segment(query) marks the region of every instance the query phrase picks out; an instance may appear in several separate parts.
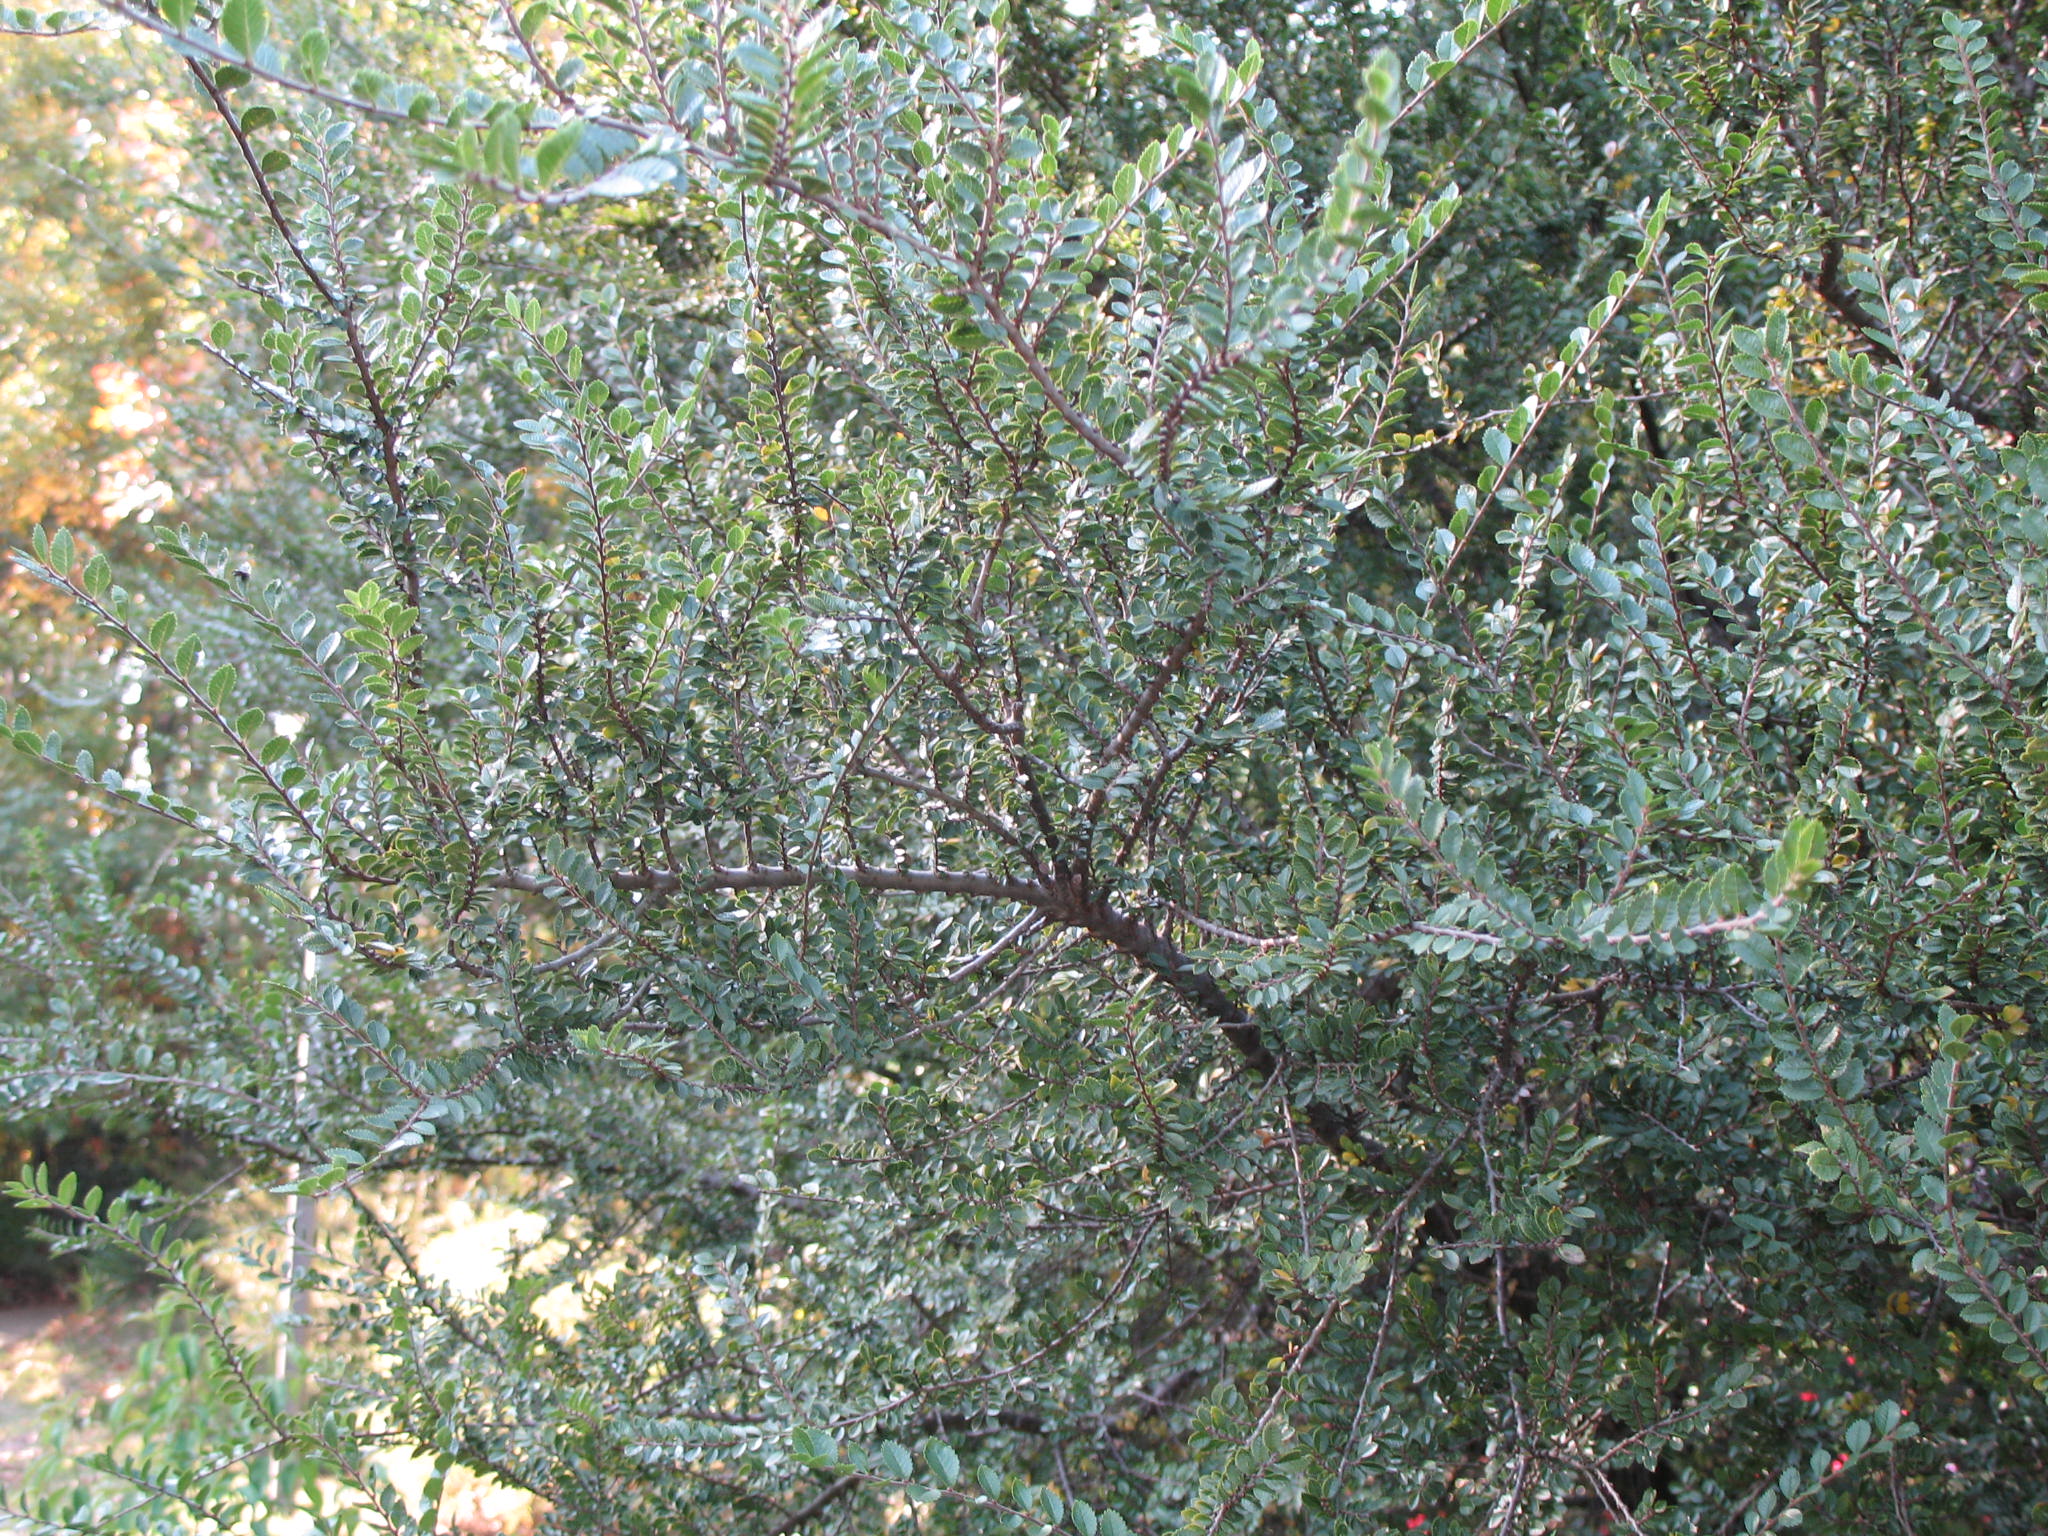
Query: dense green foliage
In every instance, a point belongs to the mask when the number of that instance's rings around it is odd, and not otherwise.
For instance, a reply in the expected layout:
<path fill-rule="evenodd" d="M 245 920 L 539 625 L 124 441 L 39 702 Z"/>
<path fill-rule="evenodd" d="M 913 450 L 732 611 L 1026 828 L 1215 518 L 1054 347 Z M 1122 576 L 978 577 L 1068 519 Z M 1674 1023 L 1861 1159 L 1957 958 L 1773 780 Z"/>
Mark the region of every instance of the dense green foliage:
<path fill-rule="evenodd" d="M 561 0 L 331 37 L 256 0 L 106 0 L 106 17 L 186 58 L 228 255 L 204 344 L 272 426 L 274 464 L 212 531 L 177 526 L 131 561 L 40 529 L 20 559 L 181 713 L 179 752 L 108 762 L 15 708 L 14 742 L 100 811 L 6 919 L 27 1027 L 7 1030 L 11 1104 L 164 1117 L 350 1218 L 317 1265 L 305 1384 L 273 1386 L 266 1342 L 231 1328 L 201 1253 L 48 1173 L 17 1192 L 78 1234 L 140 1255 L 198 1315 L 216 1394 L 207 1433 L 21 1512 L 44 1529 L 431 1529 L 370 1460 L 391 1439 L 537 1492 L 561 1531 L 1261 1532 L 2022 1532 L 2048 1525 L 2048 1058 L 2031 1026 L 2048 1000 L 2048 438 L 2033 432 L 2048 274 L 2040 17 L 2027 8 L 1633 3 L 1415 5 L 796 10 Z M 377 1203 L 398 1169 L 522 1169 L 545 1228 L 507 1285 L 479 1295 L 436 1282 Z"/>

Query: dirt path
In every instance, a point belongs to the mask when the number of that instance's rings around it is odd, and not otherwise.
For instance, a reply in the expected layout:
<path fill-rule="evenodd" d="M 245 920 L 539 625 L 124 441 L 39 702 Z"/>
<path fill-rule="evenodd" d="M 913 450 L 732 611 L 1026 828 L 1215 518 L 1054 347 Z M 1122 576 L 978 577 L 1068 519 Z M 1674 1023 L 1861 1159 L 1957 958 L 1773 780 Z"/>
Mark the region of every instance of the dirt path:
<path fill-rule="evenodd" d="M 119 1308 L 90 1313 L 55 1304 L 0 1309 L 0 1482 L 14 1487 L 43 1449 L 43 1430 L 53 1415 L 88 1396 L 97 1395 L 122 1373 L 147 1327 L 128 1319 Z"/>
<path fill-rule="evenodd" d="M 0 1308 L 0 1351 L 4 1351 L 39 1335 L 52 1324 L 70 1315 L 73 1309 L 64 1303 Z"/>

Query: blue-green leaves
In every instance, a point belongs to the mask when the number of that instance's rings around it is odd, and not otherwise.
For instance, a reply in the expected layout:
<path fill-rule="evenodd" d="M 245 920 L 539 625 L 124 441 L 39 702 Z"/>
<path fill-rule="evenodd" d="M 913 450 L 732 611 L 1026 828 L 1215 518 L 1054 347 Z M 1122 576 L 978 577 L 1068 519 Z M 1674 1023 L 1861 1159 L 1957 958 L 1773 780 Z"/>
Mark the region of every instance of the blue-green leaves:
<path fill-rule="evenodd" d="M 1100 9 L 511 6 L 471 32 L 366 33 L 345 2 L 289 49 L 241 2 L 160 16 L 247 94 L 194 150 L 221 250 L 164 252 L 166 269 L 220 273 L 183 392 L 160 473 L 200 532 L 95 513 L 89 535 L 32 530 L 6 726 L 20 752 L 0 839 L 0 1077 L 26 1110 L 188 1125 L 250 1161 L 249 1185 L 352 1211 L 348 1240 L 305 1256 L 350 1343 L 302 1395 L 245 1392 L 248 1432 L 206 1450 L 248 1484 L 248 1446 L 311 1447 L 330 1485 L 412 1527 L 365 1463 L 390 1435 L 550 1491 L 557 1525 L 636 1536 L 804 1529 L 1324 1535 L 1428 1525 L 1571 1536 L 1625 1508 L 1644 1531 L 1793 1524 L 2037 1527 L 2044 1360 L 2040 857 L 2048 818 L 2048 451 L 2031 436 L 2041 179 L 1986 16 L 1893 38 L 1873 7 L 1727 27 L 1703 9 L 1348 8 L 1339 23 L 1282 9 Z M 427 1244 L 390 1214 L 460 1180 L 478 1230 Z M 122 1244 L 56 1176 L 23 1189 L 70 1238 Z M 427 1262 L 499 1231 L 489 1277 L 459 1286 Z M 1908 1395 L 1939 1431 L 1922 1447 L 1880 1402 Z M 355 1516 L 266 1506 L 250 1528 Z"/>

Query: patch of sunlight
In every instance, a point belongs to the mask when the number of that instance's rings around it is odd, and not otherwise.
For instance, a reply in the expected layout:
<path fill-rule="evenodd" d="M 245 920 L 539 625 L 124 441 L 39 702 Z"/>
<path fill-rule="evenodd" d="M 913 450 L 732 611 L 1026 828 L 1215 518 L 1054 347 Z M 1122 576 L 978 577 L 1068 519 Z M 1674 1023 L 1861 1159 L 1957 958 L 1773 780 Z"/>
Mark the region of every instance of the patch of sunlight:
<path fill-rule="evenodd" d="M 426 1528 L 454 1536 L 530 1536 L 548 1506 L 530 1491 L 502 1484 L 493 1477 L 458 1466 L 448 1470 L 438 1508 L 430 1512 L 423 1508 L 426 1486 L 434 1472 L 434 1459 L 405 1448 L 380 1452 L 374 1461 L 409 1507 L 419 1512 Z"/>
<path fill-rule="evenodd" d="M 531 1306 L 532 1314 L 544 1324 L 556 1338 L 567 1341 L 587 1318 L 594 1300 L 611 1287 L 624 1266 L 623 1259 L 592 1267 L 588 1272 L 554 1287 L 537 1298 Z"/>
<path fill-rule="evenodd" d="M 461 1295 L 480 1296 L 502 1287 L 508 1277 L 507 1262 L 512 1249 L 533 1244 L 546 1227 L 546 1218 L 539 1212 L 503 1209 L 480 1212 L 464 1201 L 456 1201 L 445 1212 L 451 1227 L 428 1241 L 417 1256 L 421 1274 Z"/>

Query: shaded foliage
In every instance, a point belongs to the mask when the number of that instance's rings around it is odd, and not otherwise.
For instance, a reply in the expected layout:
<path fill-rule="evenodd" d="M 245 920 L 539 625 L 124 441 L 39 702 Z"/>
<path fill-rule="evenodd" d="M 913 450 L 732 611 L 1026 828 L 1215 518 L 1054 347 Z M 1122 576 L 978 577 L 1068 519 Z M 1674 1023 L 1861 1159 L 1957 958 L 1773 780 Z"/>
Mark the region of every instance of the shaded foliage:
<path fill-rule="evenodd" d="M 2043 796 L 2048 793 L 2048 451 L 2030 394 L 2048 266 L 2037 188 L 2039 22 L 2022 11 L 1478 2 L 1466 10 L 758 10 L 619 4 L 453 14 L 416 78 L 247 0 L 207 16 L 182 3 L 111 11 L 186 57 L 238 241 L 205 345 L 261 408 L 331 533 L 322 561 L 242 565 L 217 531 L 166 529 L 155 584 L 70 533 L 37 530 L 21 561 L 187 713 L 190 774 L 139 776 L 13 712 L 14 742 L 123 817 L 169 828 L 157 883 L 11 915 L 7 954 L 32 981 L 7 1083 L 23 1107 L 92 1104 L 177 1117 L 355 1220 L 315 1268 L 320 1390 L 282 1386 L 223 1318 L 201 1255 L 44 1173 L 17 1194 L 159 1269 L 213 1333 L 220 1451 L 133 1463 L 28 1515 L 58 1529 L 231 1522 L 287 1501 L 254 1467 L 289 1449 L 315 1528 L 423 1528 L 371 1455 L 387 1434 L 536 1492 L 562 1530 L 865 1530 L 915 1504 L 923 1530 L 1163 1531 L 2027 1531 L 2043 1520 Z M 524 1169 L 545 1224 L 483 1295 L 437 1280 L 377 1204 L 393 1170 Z M 189 953 L 145 934 L 157 903 L 177 910 Z"/>

